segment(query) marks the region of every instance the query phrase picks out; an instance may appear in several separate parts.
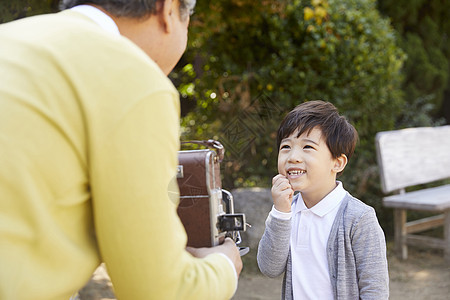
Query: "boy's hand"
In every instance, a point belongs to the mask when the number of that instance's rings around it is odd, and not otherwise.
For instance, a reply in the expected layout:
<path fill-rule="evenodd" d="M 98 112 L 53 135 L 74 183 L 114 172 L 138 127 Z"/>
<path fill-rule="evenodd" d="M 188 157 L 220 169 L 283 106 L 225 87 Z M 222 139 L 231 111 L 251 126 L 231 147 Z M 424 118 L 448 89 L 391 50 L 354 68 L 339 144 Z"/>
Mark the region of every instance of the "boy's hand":
<path fill-rule="evenodd" d="M 276 209 L 281 212 L 291 212 L 291 205 L 294 193 L 294 192 L 288 180 L 284 175 L 278 174 L 272 180 L 272 188 L 271 190 L 273 202 Z"/>

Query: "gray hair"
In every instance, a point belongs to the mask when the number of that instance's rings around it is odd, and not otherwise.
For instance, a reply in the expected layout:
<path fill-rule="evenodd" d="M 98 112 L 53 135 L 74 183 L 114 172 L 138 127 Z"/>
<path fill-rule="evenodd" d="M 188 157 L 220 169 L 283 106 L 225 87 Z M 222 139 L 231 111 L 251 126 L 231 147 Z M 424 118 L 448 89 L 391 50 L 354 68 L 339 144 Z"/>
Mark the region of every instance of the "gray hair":
<path fill-rule="evenodd" d="M 160 0 L 60 0 L 60 9 L 62 10 L 74 7 L 75 6 L 85 4 L 90 4 L 97 5 L 101 7 L 111 14 L 117 17 L 142 18 L 156 13 L 156 2 Z M 185 20 L 188 16 L 192 14 L 197 0 L 180 0 L 180 13 L 182 20 Z"/>

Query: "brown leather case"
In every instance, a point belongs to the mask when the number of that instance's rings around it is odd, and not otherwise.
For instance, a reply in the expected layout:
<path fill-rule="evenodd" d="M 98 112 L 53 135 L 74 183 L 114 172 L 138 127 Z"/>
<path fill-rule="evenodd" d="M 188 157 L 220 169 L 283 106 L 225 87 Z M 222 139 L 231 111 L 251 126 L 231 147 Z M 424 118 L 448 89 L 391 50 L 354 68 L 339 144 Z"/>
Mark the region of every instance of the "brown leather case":
<path fill-rule="evenodd" d="M 188 238 L 187 246 L 196 247 L 208 247 L 215 246 L 222 243 L 225 237 L 225 232 L 219 232 L 218 223 L 218 216 L 224 214 L 224 204 L 222 200 L 222 196 L 220 172 L 220 163 L 221 159 L 219 155 L 223 154 L 210 149 L 204 149 L 200 150 L 195 150 L 179 151 L 178 155 L 179 161 L 177 179 L 180 192 L 180 202 L 177 211 L 180 218 L 186 230 Z"/>

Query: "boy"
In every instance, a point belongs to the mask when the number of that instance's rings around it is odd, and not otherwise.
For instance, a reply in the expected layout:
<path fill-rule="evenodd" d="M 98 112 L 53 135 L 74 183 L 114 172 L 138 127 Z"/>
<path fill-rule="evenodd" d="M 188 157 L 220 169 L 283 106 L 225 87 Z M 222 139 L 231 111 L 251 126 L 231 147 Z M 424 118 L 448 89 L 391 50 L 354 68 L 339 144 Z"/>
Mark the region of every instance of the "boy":
<path fill-rule="evenodd" d="M 298 106 L 285 117 L 278 130 L 277 143 L 279 151 L 278 162 L 278 174 L 272 180 L 272 196 L 274 205 L 266 221 L 266 228 L 259 245 L 257 259 L 261 272 L 270 277 L 276 277 L 284 272 L 282 299 L 388 299 L 389 292 L 385 237 L 378 223 L 374 209 L 368 206 L 345 191 L 341 182 L 336 181 L 336 176 L 342 173 L 354 150 L 358 137 L 356 130 L 337 110 L 331 103 L 320 101 L 309 101 Z"/>

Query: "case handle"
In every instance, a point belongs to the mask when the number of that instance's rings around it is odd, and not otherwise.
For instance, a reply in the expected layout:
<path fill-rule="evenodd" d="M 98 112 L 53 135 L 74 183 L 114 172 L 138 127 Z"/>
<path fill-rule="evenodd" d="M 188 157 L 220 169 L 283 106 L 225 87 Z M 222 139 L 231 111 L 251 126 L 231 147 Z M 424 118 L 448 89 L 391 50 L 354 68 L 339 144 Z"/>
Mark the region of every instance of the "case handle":
<path fill-rule="evenodd" d="M 211 139 L 207 140 L 200 140 L 182 141 L 181 143 L 182 145 L 187 144 L 196 144 L 204 146 L 217 151 L 218 162 L 222 162 L 224 155 L 225 150 L 223 146 L 219 141 Z"/>

